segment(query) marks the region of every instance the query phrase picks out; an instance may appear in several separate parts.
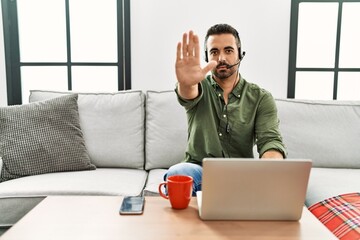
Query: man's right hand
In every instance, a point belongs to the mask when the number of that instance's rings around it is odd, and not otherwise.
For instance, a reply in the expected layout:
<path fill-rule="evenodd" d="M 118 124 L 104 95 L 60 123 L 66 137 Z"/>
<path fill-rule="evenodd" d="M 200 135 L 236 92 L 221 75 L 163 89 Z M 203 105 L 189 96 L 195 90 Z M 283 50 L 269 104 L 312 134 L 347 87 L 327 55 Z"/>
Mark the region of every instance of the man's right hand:
<path fill-rule="evenodd" d="M 177 54 L 175 67 L 176 69 L 176 74 L 178 82 L 178 92 L 181 97 L 185 99 L 193 99 L 197 97 L 199 93 L 198 90 L 198 84 L 204 79 L 206 75 L 210 70 L 216 66 L 217 62 L 215 61 L 211 61 L 203 68 L 201 68 L 200 63 L 200 49 L 199 40 L 198 36 L 193 33 L 193 31 L 189 31 L 189 34 L 185 33 L 183 35 L 182 44 L 180 41 L 177 46 Z"/>

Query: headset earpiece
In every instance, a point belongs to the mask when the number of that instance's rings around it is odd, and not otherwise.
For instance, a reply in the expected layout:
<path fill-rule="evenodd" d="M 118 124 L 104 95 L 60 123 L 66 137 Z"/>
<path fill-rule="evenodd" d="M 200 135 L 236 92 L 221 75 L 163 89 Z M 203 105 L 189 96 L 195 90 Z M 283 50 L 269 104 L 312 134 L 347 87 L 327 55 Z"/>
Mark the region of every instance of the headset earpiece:
<path fill-rule="evenodd" d="M 246 52 L 245 51 L 241 51 L 241 48 L 238 48 L 239 54 L 239 58 L 241 61 L 244 57 Z"/>
<path fill-rule="evenodd" d="M 240 59 L 241 61 L 244 57 L 246 52 L 244 50 L 242 53 L 239 53 L 240 57 Z M 241 52 L 241 48 L 240 51 Z"/>
<path fill-rule="evenodd" d="M 205 52 L 205 61 L 208 62 L 208 57 L 206 49 Z"/>

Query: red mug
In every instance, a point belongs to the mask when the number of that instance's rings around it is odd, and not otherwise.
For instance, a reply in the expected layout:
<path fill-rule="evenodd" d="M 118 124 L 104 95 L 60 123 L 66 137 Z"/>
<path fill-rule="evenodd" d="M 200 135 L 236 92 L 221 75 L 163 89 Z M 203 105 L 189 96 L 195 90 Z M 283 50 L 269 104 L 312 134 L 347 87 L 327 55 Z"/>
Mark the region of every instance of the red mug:
<path fill-rule="evenodd" d="M 192 193 L 193 178 L 191 176 L 179 175 L 174 175 L 168 177 L 166 182 L 160 184 L 158 190 L 159 188 L 159 192 L 160 196 L 166 199 L 170 200 L 170 201 L 172 208 L 177 209 L 183 209 L 187 208 L 191 199 Z M 168 195 L 167 196 L 162 192 L 161 188 L 162 186 L 166 186 Z"/>

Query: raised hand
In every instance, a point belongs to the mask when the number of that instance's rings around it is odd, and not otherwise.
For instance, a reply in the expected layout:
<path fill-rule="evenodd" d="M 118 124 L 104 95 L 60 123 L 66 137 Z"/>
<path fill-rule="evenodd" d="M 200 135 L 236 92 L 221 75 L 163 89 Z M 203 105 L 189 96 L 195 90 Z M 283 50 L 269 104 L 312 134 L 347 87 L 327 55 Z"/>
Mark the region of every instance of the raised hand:
<path fill-rule="evenodd" d="M 201 68 L 200 63 L 200 51 L 199 40 L 198 36 L 193 33 L 193 31 L 189 31 L 189 34 L 185 33 L 183 35 L 182 44 L 180 41 L 177 46 L 177 54 L 175 67 L 176 69 L 176 74 L 179 85 L 178 86 L 178 90 L 181 97 L 188 99 L 192 99 L 198 96 L 198 83 L 202 81 L 205 77 L 207 72 L 208 72 L 217 65 L 216 61 L 211 61 L 203 68 Z"/>

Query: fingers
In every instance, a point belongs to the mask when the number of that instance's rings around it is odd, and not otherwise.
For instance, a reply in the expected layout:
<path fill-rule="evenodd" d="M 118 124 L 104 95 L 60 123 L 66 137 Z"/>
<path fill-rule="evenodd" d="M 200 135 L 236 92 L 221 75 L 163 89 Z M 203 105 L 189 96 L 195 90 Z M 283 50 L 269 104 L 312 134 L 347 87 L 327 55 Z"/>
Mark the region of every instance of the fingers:
<path fill-rule="evenodd" d="M 187 55 L 188 49 L 187 38 L 187 34 L 185 33 L 183 34 L 182 45 L 182 55 L 183 59 L 185 57 L 187 57 L 188 53 Z"/>
<path fill-rule="evenodd" d="M 209 62 L 202 70 L 204 75 L 210 71 L 214 68 L 216 67 L 217 63 L 217 62 L 213 60 Z"/>
<path fill-rule="evenodd" d="M 197 35 L 194 35 L 194 41 L 195 45 L 194 54 L 196 55 L 193 55 L 197 58 L 200 58 L 200 50 L 199 39 Z"/>
<path fill-rule="evenodd" d="M 189 33 L 188 53 L 188 56 L 193 56 L 198 58 L 200 56 L 200 52 L 199 37 L 191 31 Z"/>
<path fill-rule="evenodd" d="M 187 51 L 187 56 L 192 57 L 190 56 L 194 56 L 194 45 L 195 47 L 194 39 L 196 35 L 194 37 L 194 35 L 193 31 L 189 31 L 188 45 L 187 49 L 188 53 Z"/>
<path fill-rule="evenodd" d="M 193 31 L 189 31 L 189 33 L 184 33 L 182 39 L 182 43 L 180 43 L 178 44 L 177 49 L 177 59 L 180 59 L 186 57 L 193 57 L 193 56 L 197 57 L 200 55 L 200 51 L 199 40 L 198 36 L 193 33 Z"/>
<path fill-rule="evenodd" d="M 177 45 L 177 49 L 176 60 L 179 61 L 182 59 L 181 53 L 182 55 L 181 51 L 181 47 L 182 45 L 180 41 Z"/>

